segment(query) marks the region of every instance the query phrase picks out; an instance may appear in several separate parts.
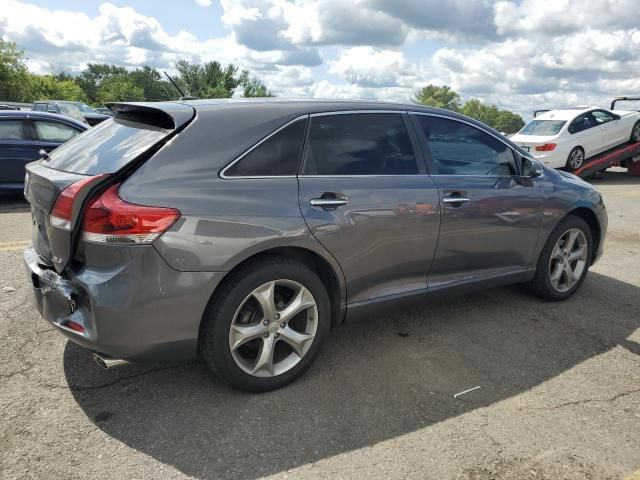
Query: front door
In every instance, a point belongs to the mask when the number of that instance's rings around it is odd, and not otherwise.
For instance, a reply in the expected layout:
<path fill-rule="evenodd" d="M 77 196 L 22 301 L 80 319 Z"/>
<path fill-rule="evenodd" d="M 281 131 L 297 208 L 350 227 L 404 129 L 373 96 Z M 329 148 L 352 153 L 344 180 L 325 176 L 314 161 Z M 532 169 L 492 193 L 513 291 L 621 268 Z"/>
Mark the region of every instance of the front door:
<path fill-rule="evenodd" d="M 512 149 L 496 137 L 468 123 L 431 115 L 411 114 L 412 119 L 421 138 L 432 176 L 439 191 L 442 215 L 438 247 L 429 276 L 429 289 L 438 289 L 454 285 L 517 274 L 525 274 L 535 266 L 534 254 L 542 219 L 542 196 L 532 180 L 524 180 L 519 174 L 519 169 Z"/>
<path fill-rule="evenodd" d="M 438 192 L 432 180 L 426 173 L 424 162 L 416 156 L 407 126 L 407 115 L 400 112 L 372 113 L 342 113 L 311 115 L 304 162 L 299 179 L 299 195 L 300 207 L 309 228 L 318 241 L 337 259 L 346 277 L 348 302 L 353 303 L 425 290 L 427 274 L 436 249 L 440 219 Z"/>

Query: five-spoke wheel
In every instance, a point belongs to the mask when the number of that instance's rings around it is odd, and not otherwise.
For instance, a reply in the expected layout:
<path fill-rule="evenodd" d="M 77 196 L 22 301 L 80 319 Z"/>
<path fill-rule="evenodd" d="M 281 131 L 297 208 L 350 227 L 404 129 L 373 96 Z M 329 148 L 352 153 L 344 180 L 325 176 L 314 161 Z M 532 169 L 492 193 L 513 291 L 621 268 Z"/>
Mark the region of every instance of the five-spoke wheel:
<path fill-rule="evenodd" d="M 318 353 L 330 326 L 330 301 L 324 284 L 308 266 L 287 258 L 273 256 L 264 258 L 240 267 L 229 275 L 213 296 L 205 313 L 200 333 L 200 351 L 207 364 L 218 377 L 237 388 L 253 392 L 267 391 L 279 388 L 293 381 L 309 367 Z"/>

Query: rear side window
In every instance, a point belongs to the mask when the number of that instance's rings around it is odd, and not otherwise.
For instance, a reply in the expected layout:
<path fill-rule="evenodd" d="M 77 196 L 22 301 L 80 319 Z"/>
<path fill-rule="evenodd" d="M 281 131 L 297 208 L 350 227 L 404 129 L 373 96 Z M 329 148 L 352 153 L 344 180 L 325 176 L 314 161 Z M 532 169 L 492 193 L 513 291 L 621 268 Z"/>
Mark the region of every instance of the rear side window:
<path fill-rule="evenodd" d="M 588 112 L 577 117 L 573 120 L 568 129 L 571 134 L 580 133 L 578 132 L 584 131 L 593 127 L 597 125 L 596 121 L 589 111 Z"/>
<path fill-rule="evenodd" d="M 65 142 L 78 134 L 79 131 L 65 124 L 58 122 L 35 120 L 34 124 L 38 138 L 42 141 L 60 143 Z"/>
<path fill-rule="evenodd" d="M 305 175 L 391 175 L 418 174 L 418 169 L 409 134 L 401 114 L 391 113 L 363 113 L 320 116 L 312 117 L 304 170 Z"/>
<path fill-rule="evenodd" d="M 24 140 L 23 122 L 20 120 L 0 120 L 0 140 Z"/>
<path fill-rule="evenodd" d="M 224 176 L 229 177 L 276 176 L 288 176 L 297 174 L 298 167 L 305 131 L 306 119 L 301 119 L 277 131 L 252 149 L 224 171 Z"/>
<path fill-rule="evenodd" d="M 144 124 L 125 121 L 116 121 L 109 119 L 88 130 L 82 135 L 78 135 L 54 150 L 50 155 L 50 159 L 45 165 L 51 168 L 76 173 L 91 175 L 115 172 L 146 151 L 169 134 L 169 130 L 159 128 Z"/>
<path fill-rule="evenodd" d="M 508 176 L 517 174 L 514 156 L 510 148 L 501 141 L 479 129 L 461 122 L 432 116 L 416 115 L 417 122 L 427 140 L 435 173 L 441 175 L 475 175 Z"/>
<path fill-rule="evenodd" d="M 43 103 L 36 103 L 34 109 L 36 111 L 46 111 L 47 109 L 47 104 Z"/>

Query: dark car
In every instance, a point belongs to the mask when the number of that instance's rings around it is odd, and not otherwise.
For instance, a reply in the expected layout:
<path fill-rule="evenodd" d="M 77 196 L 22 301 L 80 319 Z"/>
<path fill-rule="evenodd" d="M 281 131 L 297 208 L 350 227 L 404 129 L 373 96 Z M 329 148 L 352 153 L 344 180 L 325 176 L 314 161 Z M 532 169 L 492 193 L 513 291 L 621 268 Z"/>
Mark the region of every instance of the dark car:
<path fill-rule="evenodd" d="M 32 109 L 35 111 L 40 111 L 67 115 L 77 119 L 77 120 L 86 122 L 89 126 L 94 126 L 111 117 L 111 116 L 100 113 L 88 105 L 82 102 L 54 100 L 43 100 L 41 101 L 34 102 Z"/>
<path fill-rule="evenodd" d="M 68 140 L 87 130 L 88 126 L 65 116 L 40 112 L 7 110 L 8 111 L 0 111 L 0 189 L 20 189 L 24 188 L 25 168 L 26 164 L 40 158 L 39 150 L 49 152 Z"/>
<path fill-rule="evenodd" d="M 24 253 L 37 307 L 43 316 L 72 341 L 96 352 L 95 359 L 105 368 L 133 361 L 202 357 L 217 376 L 239 389 L 263 391 L 285 386 L 303 373 L 314 361 L 332 325 L 439 292 L 461 293 L 510 283 L 527 283 L 542 299 L 563 300 L 574 294 L 601 252 L 607 228 L 607 214 L 598 190 L 572 175 L 543 167 L 515 144 L 481 123 L 449 111 L 412 105 L 340 101 L 293 101 L 267 99 L 124 104 L 111 104 L 115 119 L 100 125 L 52 153 L 51 158 L 29 164 L 26 194 L 33 213 L 33 243 Z"/>
<path fill-rule="evenodd" d="M 114 116 L 113 115 L 113 113 L 109 108 L 105 107 L 97 107 L 93 109 L 97 112 L 97 113 L 109 116 L 110 117 Z"/>

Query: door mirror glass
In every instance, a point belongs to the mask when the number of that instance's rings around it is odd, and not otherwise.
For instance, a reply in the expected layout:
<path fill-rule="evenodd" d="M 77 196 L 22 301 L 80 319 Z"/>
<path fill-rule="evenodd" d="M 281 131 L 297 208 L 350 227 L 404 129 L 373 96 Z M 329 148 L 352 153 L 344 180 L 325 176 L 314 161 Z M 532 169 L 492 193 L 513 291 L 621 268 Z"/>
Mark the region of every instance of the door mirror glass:
<path fill-rule="evenodd" d="M 522 157 L 522 170 L 524 178 L 533 178 L 538 177 L 542 175 L 544 171 L 544 169 L 541 164 L 534 160 L 527 157 Z"/>

